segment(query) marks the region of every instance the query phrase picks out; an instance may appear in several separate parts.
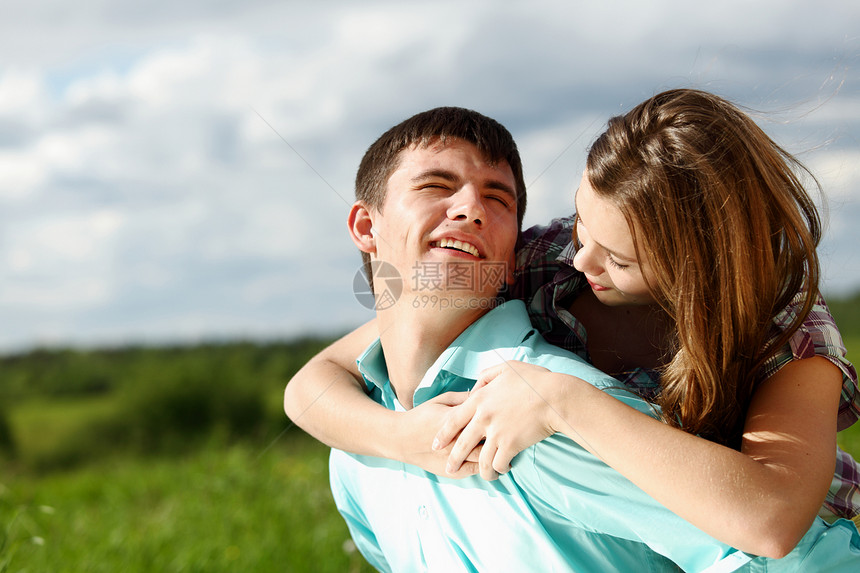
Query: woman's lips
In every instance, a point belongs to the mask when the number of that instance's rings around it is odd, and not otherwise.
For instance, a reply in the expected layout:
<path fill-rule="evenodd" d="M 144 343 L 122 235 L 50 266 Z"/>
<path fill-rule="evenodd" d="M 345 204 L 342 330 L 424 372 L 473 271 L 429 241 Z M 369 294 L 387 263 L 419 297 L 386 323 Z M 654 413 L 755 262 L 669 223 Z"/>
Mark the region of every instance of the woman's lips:
<path fill-rule="evenodd" d="M 594 291 L 604 291 L 609 290 L 609 288 L 604 286 L 599 285 L 586 278 L 586 279 L 588 283 Z"/>

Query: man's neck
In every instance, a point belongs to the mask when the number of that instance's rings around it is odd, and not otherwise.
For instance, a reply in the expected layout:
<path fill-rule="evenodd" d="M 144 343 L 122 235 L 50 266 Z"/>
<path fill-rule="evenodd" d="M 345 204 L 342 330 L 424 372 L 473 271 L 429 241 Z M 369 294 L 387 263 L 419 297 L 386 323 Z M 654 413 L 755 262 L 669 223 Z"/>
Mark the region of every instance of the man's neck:
<path fill-rule="evenodd" d="M 413 308 L 402 299 L 393 308 L 377 313 L 381 341 L 389 376 L 389 380 L 401 404 L 407 409 L 413 408 L 413 395 L 425 374 L 446 348 L 470 325 L 484 314 L 486 310 L 441 309 L 437 307 L 425 307 Z"/>

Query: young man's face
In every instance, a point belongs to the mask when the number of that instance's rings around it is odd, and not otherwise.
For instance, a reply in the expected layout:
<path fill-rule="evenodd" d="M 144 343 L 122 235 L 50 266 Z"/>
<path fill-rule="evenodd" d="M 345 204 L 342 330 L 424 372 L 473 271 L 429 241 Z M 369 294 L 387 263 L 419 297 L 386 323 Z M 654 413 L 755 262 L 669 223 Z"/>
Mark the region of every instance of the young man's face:
<path fill-rule="evenodd" d="M 433 144 L 425 148 L 411 147 L 401 152 L 399 166 L 389 178 L 382 211 L 373 213 L 376 242 L 376 259 L 393 264 L 401 274 L 405 289 L 417 295 L 494 297 L 513 270 L 513 256 L 518 230 L 515 178 L 506 161 L 490 167 L 474 145 L 453 137 L 444 144 Z"/>

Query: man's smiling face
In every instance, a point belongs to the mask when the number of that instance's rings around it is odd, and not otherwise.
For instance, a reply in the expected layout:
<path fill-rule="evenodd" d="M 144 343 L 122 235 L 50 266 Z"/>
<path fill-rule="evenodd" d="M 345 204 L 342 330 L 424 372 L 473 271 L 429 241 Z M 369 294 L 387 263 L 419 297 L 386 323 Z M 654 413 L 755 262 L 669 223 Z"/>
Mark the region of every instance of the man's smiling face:
<path fill-rule="evenodd" d="M 375 259 L 393 264 L 402 275 L 405 288 L 416 287 L 413 277 L 423 269 L 438 269 L 442 274 L 472 266 L 475 279 L 471 288 L 462 287 L 462 282 L 446 277 L 446 290 L 460 283 L 460 296 L 469 291 L 481 297 L 494 297 L 512 269 L 514 249 L 518 233 L 517 208 L 514 175 L 506 161 L 490 166 L 474 145 L 458 138 L 452 138 L 425 146 L 414 146 L 400 152 L 398 167 L 389 178 L 383 209 L 373 215 L 377 250 Z M 488 275 L 480 269 L 490 265 L 508 265 L 498 280 L 481 280 Z"/>

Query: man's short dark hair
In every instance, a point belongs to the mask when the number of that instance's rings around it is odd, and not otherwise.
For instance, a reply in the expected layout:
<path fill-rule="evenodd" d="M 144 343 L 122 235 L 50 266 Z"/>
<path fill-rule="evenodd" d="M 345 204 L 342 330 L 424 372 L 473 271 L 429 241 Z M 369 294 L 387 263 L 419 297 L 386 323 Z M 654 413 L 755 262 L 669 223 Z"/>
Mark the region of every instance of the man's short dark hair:
<path fill-rule="evenodd" d="M 509 131 L 497 121 L 472 110 L 456 107 L 439 107 L 416 114 L 388 130 L 373 143 L 364 154 L 356 175 L 355 186 L 356 199 L 364 202 L 366 206 L 381 212 L 385 199 L 388 180 L 398 167 L 402 150 L 415 146 L 424 148 L 437 143 L 444 143 L 451 138 L 461 139 L 474 145 L 490 166 L 506 161 L 514 176 L 517 207 L 518 230 L 520 229 L 525 211 L 527 198 L 520 156 L 515 142 Z M 362 253 L 368 280 L 372 283 L 369 254 Z"/>

